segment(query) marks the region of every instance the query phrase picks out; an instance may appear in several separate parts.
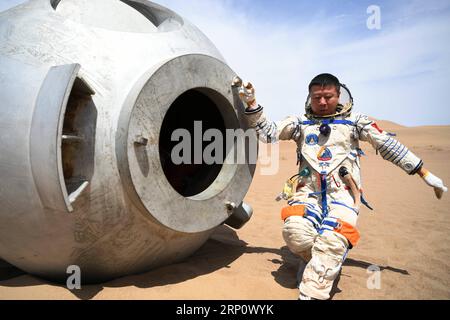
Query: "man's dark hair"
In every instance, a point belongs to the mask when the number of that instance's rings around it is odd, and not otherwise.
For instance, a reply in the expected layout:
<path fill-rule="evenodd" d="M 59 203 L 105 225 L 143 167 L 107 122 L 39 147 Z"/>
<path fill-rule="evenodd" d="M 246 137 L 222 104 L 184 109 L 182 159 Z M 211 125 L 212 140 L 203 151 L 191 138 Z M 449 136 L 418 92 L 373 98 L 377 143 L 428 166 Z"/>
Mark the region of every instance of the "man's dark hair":
<path fill-rule="evenodd" d="M 340 83 L 338 79 L 338 78 L 331 74 L 327 73 L 323 73 L 318 75 L 312 79 L 308 87 L 309 91 L 311 90 L 312 86 L 317 85 L 321 86 L 322 87 L 332 85 L 336 87 L 337 92 L 340 92 Z"/>

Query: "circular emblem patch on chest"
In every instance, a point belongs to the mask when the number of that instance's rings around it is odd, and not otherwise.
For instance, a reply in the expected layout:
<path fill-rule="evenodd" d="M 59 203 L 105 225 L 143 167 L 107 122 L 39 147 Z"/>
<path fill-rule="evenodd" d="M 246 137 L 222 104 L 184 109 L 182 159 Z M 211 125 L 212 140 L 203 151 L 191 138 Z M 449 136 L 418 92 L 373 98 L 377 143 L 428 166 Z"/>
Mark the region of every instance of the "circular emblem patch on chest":
<path fill-rule="evenodd" d="M 322 147 L 318 153 L 317 158 L 321 161 L 330 161 L 333 157 L 331 152 L 329 148 L 325 147 Z"/>
<path fill-rule="evenodd" d="M 315 134 L 310 134 L 306 136 L 305 141 L 307 145 L 313 146 L 318 144 L 319 140 L 318 136 Z"/>

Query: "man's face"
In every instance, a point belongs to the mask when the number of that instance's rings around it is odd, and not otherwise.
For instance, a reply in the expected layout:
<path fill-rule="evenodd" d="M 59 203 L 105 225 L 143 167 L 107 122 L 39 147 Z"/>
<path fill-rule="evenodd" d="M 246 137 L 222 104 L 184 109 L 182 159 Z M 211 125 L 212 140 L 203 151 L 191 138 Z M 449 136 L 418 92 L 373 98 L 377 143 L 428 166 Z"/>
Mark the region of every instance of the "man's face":
<path fill-rule="evenodd" d="M 312 111 L 314 115 L 323 116 L 331 115 L 335 113 L 339 102 L 339 93 L 334 85 L 323 86 L 317 85 L 313 85 L 310 92 L 311 98 L 311 103 Z"/>

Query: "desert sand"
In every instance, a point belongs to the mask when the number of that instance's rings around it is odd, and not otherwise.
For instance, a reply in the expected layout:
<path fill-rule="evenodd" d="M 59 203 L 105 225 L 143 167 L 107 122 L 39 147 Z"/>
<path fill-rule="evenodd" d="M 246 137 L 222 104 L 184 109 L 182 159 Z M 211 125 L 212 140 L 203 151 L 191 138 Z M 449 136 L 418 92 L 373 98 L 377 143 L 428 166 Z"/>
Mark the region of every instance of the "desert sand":
<path fill-rule="evenodd" d="M 276 175 L 261 175 L 262 166 L 258 165 L 253 183 L 245 199 L 254 209 L 254 214 L 250 222 L 238 231 L 226 226 L 219 227 L 209 241 L 197 252 L 185 261 L 137 275 L 125 277 L 97 285 L 87 285 L 78 290 L 70 291 L 62 285 L 54 284 L 24 273 L 0 261 L 0 299 L 240 299 L 297 300 L 296 278 L 299 259 L 288 251 L 281 236 L 282 223 L 279 212 L 286 203 L 273 200 L 280 191 L 285 180 L 296 172 L 295 142 L 281 142 L 280 147 L 280 167 Z M 358 222 L 361 238 L 359 243 L 350 253 L 332 292 L 332 299 L 450 299 L 450 193 L 445 193 L 442 200 L 437 200 L 432 189 L 417 176 L 409 176 L 400 169 L 378 156 L 369 144 L 363 142 L 361 146 L 367 156 L 362 158 L 363 181 L 365 194 L 374 211 L 363 208 Z M 423 159 L 426 168 L 444 180 L 448 187 L 450 183 L 450 126 L 405 127 L 386 121 L 378 121 L 381 128 L 397 134 L 397 138 Z M 375 276 L 368 268 L 379 267 L 379 288 L 369 288 L 367 282 Z"/>

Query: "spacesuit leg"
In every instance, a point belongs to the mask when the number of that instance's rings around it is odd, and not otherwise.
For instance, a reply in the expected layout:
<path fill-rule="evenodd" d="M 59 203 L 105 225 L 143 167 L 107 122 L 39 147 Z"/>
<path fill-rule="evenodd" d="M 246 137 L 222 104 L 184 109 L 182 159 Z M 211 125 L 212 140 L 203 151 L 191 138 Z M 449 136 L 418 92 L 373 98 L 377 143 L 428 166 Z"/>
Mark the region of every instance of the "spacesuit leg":
<path fill-rule="evenodd" d="M 291 208 L 297 207 L 298 206 L 304 208 L 300 211 L 303 216 L 298 215 L 290 216 L 286 219 L 282 231 L 283 237 L 287 245 L 291 252 L 299 256 L 307 263 L 311 258 L 311 251 L 316 237 L 317 237 L 322 218 L 321 211 L 317 203 L 317 199 L 313 198 L 307 198 L 299 194 L 293 197 L 290 202 Z"/>
<path fill-rule="evenodd" d="M 313 226 L 312 222 L 300 216 L 293 216 L 286 219 L 282 231 L 283 237 L 287 245 L 291 252 L 300 257 L 307 262 L 311 259 L 311 250 L 314 244 L 315 239 L 318 234 L 317 230 Z"/>
<path fill-rule="evenodd" d="M 348 247 L 347 240 L 341 235 L 332 231 L 325 231 L 318 236 L 312 250 L 312 258 L 309 262 L 304 271 L 302 281 L 299 288 L 302 295 L 317 299 L 324 300 L 329 299 L 332 286 L 339 273 L 345 255 Z"/>
<path fill-rule="evenodd" d="M 322 228 L 318 235 L 312 248 L 312 257 L 305 269 L 299 289 L 301 295 L 322 300 L 329 299 L 332 286 L 340 271 L 350 245 L 349 240 L 341 233 L 335 231 Z M 325 220 L 335 218 L 348 223 L 347 227 L 351 229 L 355 227 L 357 215 L 352 209 L 341 206 L 332 206 L 328 216 Z M 356 229 L 350 231 L 356 231 Z"/>

